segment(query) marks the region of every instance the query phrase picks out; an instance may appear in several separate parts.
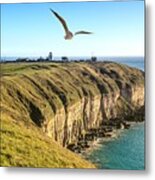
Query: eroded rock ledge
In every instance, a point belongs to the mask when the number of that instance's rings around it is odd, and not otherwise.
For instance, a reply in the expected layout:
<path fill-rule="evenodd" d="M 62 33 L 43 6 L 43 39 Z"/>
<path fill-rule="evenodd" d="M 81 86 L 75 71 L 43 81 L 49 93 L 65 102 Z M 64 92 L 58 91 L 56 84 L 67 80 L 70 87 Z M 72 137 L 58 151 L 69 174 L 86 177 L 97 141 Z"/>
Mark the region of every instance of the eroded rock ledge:
<path fill-rule="evenodd" d="M 71 144 L 77 143 L 80 138 L 84 136 L 89 132 L 101 127 L 104 128 L 104 123 L 113 121 L 114 122 L 120 118 L 130 117 L 131 118 L 144 107 L 144 72 L 140 70 L 123 65 L 111 62 L 99 62 L 97 63 L 41 63 L 35 64 L 31 63 L 15 65 L 13 66 L 19 66 L 12 71 L 4 70 L 1 78 L 2 82 L 1 108 L 3 112 L 8 114 L 16 121 L 32 122 L 39 127 L 48 135 L 64 146 L 68 146 Z"/>

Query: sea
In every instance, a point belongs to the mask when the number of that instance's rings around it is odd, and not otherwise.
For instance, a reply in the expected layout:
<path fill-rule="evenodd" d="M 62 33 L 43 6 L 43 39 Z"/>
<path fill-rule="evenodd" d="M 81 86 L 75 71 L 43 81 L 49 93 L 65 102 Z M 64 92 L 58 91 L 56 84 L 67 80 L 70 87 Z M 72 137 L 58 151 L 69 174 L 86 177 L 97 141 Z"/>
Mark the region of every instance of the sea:
<path fill-rule="evenodd" d="M 96 164 L 97 164 L 98 168 L 105 169 L 126 170 L 144 170 L 145 168 L 145 128 L 144 123 L 138 123 L 134 125 L 129 129 L 127 130 L 122 130 L 116 138 L 112 138 L 106 141 L 103 141 L 103 143 L 90 153 L 87 155 L 87 159 Z"/>

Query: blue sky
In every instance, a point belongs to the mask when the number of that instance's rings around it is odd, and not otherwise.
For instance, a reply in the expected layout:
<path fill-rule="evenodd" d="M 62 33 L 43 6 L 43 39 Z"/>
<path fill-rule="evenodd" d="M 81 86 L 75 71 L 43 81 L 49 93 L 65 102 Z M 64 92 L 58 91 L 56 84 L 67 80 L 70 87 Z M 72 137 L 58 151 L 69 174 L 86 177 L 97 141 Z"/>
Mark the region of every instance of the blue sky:
<path fill-rule="evenodd" d="M 98 56 L 144 56 L 144 1 L 129 1 L 123 2 L 117 1 L 119 2 L 96 2 L 56 3 L 42 3 L 20 4 L 5 4 L 1 5 L 1 46 L 2 44 L 1 52 L 2 56 L 47 56 L 49 51 L 53 52 L 54 56 L 89 56 L 93 55 Z M 83 35 L 75 36 L 72 40 L 66 41 L 64 38 L 64 31 L 61 25 L 54 15 L 48 9 L 51 8 L 60 14 L 66 20 L 70 30 L 74 32 L 78 30 L 87 30 L 95 33 L 91 35 Z"/>

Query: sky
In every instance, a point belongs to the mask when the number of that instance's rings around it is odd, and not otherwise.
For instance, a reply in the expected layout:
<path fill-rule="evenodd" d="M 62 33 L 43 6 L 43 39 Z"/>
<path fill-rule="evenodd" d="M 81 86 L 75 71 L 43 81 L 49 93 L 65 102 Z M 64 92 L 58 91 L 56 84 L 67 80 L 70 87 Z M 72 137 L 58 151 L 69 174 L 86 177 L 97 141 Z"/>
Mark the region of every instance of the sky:
<path fill-rule="evenodd" d="M 20 57 L 39 56 L 47 56 L 50 51 L 52 51 L 54 56 L 144 56 L 144 1 L 129 1 L 122 2 L 120 1 L 104 2 L 77 2 L 51 3 L 7 4 L 1 4 L 1 56 L 16 56 Z M 66 21 L 70 31 L 75 32 L 79 30 L 86 30 L 94 33 L 91 35 L 77 35 L 71 40 L 65 40 L 64 37 L 65 34 L 62 26 L 55 16 L 50 12 L 49 8 L 51 8 L 62 16 Z"/>

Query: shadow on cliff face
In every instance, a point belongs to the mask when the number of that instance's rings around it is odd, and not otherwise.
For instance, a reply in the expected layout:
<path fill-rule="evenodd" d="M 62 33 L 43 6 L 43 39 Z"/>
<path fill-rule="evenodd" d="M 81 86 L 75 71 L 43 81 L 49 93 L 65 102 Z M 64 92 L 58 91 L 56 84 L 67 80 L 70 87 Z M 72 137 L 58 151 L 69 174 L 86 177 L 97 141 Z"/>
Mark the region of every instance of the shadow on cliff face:
<path fill-rule="evenodd" d="M 40 127 L 41 127 L 42 123 L 44 118 L 39 108 L 36 106 L 23 95 L 22 96 L 21 92 L 17 91 L 17 94 L 18 98 L 25 107 L 26 107 L 30 117 L 35 124 Z"/>
<path fill-rule="evenodd" d="M 43 117 L 41 112 L 39 108 L 36 107 L 33 103 L 29 102 L 30 112 L 29 111 L 30 115 L 30 116 L 34 123 L 38 125 L 40 128 L 41 126 L 43 121 Z"/>
<path fill-rule="evenodd" d="M 57 94 L 57 95 L 60 99 L 62 103 L 64 106 L 65 107 L 66 107 L 68 103 L 67 100 L 67 99 L 63 91 L 58 88 L 58 87 L 48 80 L 46 80 L 46 81 L 48 85 L 55 94 Z"/>
<path fill-rule="evenodd" d="M 51 98 L 49 94 L 44 91 L 43 87 L 40 86 L 36 81 L 31 78 L 27 76 L 24 76 L 24 79 L 25 77 L 28 81 L 30 83 L 36 88 L 38 93 L 44 98 L 48 101 L 54 113 L 56 113 L 56 107 L 52 100 L 50 100 Z"/>

